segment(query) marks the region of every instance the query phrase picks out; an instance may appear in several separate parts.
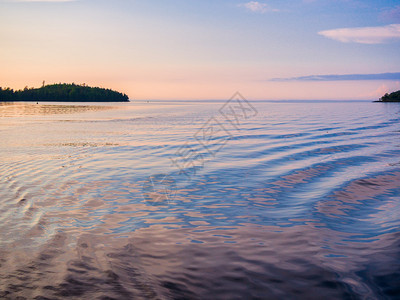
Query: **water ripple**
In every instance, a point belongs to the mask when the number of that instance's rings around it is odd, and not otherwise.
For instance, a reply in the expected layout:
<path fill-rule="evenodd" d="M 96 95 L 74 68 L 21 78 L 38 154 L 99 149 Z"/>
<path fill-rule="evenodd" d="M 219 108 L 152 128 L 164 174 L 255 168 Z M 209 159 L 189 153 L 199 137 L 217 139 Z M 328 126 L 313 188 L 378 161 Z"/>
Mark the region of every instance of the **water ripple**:
<path fill-rule="evenodd" d="M 72 298 L 103 299 L 147 299 L 306 298 L 392 299 L 399 295 L 400 265 L 400 168 L 400 107 L 369 103 L 255 103 L 259 114 L 234 128 L 228 121 L 219 120 L 228 133 L 207 140 L 220 150 L 214 154 L 199 143 L 198 132 L 211 117 L 217 117 L 222 103 L 160 103 L 155 104 L 137 103 L 114 105 L 59 105 L 9 104 L 0 106 L 1 165 L 0 172 L 0 299 L 53 299 Z M 200 163 L 179 169 L 170 162 L 184 146 L 189 146 L 204 159 Z M 164 181 L 149 182 L 158 178 L 169 178 Z"/>

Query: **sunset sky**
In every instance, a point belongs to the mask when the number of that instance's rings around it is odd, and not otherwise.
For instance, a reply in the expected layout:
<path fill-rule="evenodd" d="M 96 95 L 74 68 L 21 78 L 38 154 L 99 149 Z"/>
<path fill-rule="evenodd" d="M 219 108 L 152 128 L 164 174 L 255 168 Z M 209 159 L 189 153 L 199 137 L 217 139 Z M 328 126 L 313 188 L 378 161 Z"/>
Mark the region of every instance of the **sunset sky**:
<path fill-rule="evenodd" d="M 131 99 L 227 99 L 238 90 L 249 99 L 376 99 L 386 92 L 400 89 L 400 1 L 342 0 L 236 1 L 230 0 L 78 0 L 74 1 L 38 0 L 0 0 L 0 86 L 20 89 L 26 86 L 40 87 L 44 79 L 47 83 L 72 82 L 112 88 L 128 94 Z"/>

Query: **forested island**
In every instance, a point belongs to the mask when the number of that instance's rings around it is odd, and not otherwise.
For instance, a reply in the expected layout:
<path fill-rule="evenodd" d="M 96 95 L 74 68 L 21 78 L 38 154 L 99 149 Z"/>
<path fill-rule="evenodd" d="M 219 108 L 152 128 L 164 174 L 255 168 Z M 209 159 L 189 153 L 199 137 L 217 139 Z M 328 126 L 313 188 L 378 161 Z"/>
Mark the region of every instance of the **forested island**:
<path fill-rule="evenodd" d="M 43 82 L 43 86 L 39 88 L 30 88 L 26 87 L 22 90 L 18 90 L 14 91 L 13 89 L 0 87 L 0 102 L 30 101 L 43 101 L 66 102 L 129 102 L 129 99 L 127 95 L 113 90 L 96 87 L 90 87 L 84 84 L 78 85 L 73 83 L 71 84 L 62 83 L 58 84 L 46 85 Z"/>
<path fill-rule="evenodd" d="M 377 101 L 375 102 L 400 102 L 400 90 L 395 92 L 394 92 L 390 94 L 387 93 Z"/>

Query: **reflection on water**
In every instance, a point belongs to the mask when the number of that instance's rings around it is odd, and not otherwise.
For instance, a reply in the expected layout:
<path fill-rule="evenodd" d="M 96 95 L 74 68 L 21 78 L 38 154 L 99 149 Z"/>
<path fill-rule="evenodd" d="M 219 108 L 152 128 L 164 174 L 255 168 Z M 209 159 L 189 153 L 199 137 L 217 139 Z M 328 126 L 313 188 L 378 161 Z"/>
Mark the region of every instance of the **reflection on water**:
<path fill-rule="evenodd" d="M 13 117 L 42 115 L 65 114 L 70 114 L 86 112 L 103 110 L 113 108 L 110 106 L 88 105 L 78 105 L 46 104 L 40 104 L 28 103 L 24 102 L 18 103 L 4 102 L 0 102 L 0 117 Z"/>
<path fill-rule="evenodd" d="M 400 171 L 399 167 L 400 141 L 400 106 L 375 103 L 254 103 L 259 115 L 242 123 L 215 157 L 203 148 L 204 165 L 195 167 L 195 175 L 189 179 L 169 160 L 185 144 L 197 147 L 195 135 L 224 103 L 170 103 L 146 103 L 58 106 L 44 109 L 32 104 L 9 104 L 0 106 L 0 163 L 0 298 L 53 299 L 71 297 L 89 299 L 173 299 L 282 298 L 329 299 L 344 298 L 393 299 L 400 294 Z"/>

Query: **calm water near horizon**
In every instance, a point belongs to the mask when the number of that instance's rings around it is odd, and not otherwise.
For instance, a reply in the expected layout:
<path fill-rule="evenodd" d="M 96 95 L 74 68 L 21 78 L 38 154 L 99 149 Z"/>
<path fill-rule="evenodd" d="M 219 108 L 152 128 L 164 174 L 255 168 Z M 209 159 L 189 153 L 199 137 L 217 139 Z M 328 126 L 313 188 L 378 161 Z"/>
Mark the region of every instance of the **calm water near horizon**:
<path fill-rule="evenodd" d="M 400 299 L 400 103 L 338 102 L 270 102 L 266 101 L 242 102 L 227 108 L 224 101 L 142 101 L 129 103 L 0 103 L 0 299 L 172 299 Z"/>

